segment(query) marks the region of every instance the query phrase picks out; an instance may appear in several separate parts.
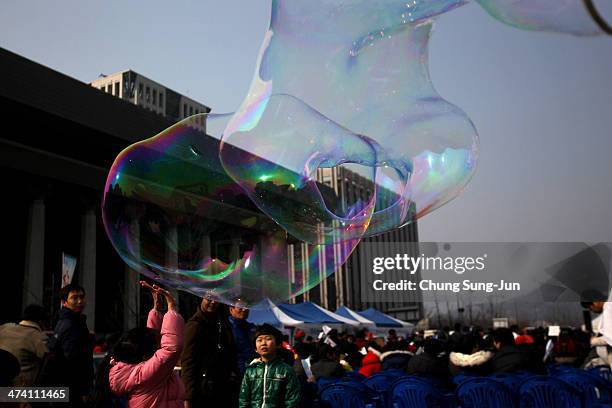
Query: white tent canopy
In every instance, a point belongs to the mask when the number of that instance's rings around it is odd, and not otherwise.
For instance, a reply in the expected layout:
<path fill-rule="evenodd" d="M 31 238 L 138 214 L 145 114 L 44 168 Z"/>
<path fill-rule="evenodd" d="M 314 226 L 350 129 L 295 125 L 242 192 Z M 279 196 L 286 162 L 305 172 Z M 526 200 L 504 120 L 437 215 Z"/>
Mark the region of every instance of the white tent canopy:
<path fill-rule="evenodd" d="M 297 327 L 303 325 L 304 322 L 293 318 L 284 312 L 269 299 L 264 299 L 262 302 L 250 310 L 248 321 L 257 324 L 267 323 L 277 327 L 286 327 L 284 326 Z"/>

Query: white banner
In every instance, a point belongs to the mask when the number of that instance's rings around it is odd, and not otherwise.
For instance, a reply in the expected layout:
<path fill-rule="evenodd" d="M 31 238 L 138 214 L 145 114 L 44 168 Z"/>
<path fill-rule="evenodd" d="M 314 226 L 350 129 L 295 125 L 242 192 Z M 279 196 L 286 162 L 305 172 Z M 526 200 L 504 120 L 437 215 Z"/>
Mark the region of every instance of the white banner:
<path fill-rule="evenodd" d="M 69 255 L 62 252 L 62 281 L 61 286 L 62 288 L 66 286 L 71 283 L 74 273 L 77 261 L 77 258 Z"/>

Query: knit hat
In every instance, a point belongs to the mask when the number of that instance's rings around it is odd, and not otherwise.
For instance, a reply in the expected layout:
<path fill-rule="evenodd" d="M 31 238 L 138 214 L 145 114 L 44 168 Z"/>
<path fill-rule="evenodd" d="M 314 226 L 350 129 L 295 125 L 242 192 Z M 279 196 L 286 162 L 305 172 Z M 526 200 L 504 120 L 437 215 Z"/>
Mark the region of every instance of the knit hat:
<path fill-rule="evenodd" d="M 254 337 L 254 342 L 259 336 L 266 335 L 274 336 L 277 346 L 279 346 L 282 344 L 282 333 L 277 329 L 269 324 L 265 323 L 262 325 L 257 327 Z"/>

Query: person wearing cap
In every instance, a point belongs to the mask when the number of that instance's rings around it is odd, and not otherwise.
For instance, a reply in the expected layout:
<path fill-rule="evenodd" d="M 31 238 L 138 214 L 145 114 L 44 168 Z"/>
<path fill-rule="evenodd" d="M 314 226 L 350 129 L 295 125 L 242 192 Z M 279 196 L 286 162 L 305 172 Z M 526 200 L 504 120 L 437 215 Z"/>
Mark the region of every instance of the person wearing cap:
<path fill-rule="evenodd" d="M 239 372 L 241 377 L 243 376 L 247 365 L 256 355 L 253 346 L 253 338 L 256 328 L 254 324 L 247 321 L 249 314 L 249 310 L 243 300 L 237 299 L 234 305 L 229 306 L 229 321 L 237 349 L 237 360 Z"/>
<path fill-rule="evenodd" d="M 598 332 L 599 336 L 593 337 L 591 338 L 590 343 L 591 347 L 596 347 L 597 354 L 602 360 L 607 362 L 608 365 L 612 366 L 612 302 L 607 302 L 604 295 L 595 291 L 590 291 L 586 297 L 583 293 L 583 296 L 589 299 L 581 301 L 581 305 L 586 308 L 595 313 L 601 313 L 601 317 L 599 323 Z"/>
<path fill-rule="evenodd" d="M 300 400 L 300 386 L 296 375 L 292 368 L 281 360 L 278 355 L 282 340 L 282 333 L 268 323 L 258 327 L 255 336 L 255 350 L 260 357 L 254 360 L 247 366 L 241 386 L 239 402 L 239 408 L 253 408 L 257 407 L 276 408 L 295 408 L 299 406 Z"/>

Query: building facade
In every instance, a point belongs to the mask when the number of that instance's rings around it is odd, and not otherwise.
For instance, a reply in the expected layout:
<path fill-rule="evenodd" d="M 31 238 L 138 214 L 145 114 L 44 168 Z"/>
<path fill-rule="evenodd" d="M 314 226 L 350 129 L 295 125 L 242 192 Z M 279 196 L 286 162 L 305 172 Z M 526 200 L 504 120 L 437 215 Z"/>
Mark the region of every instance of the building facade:
<path fill-rule="evenodd" d="M 174 91 L 138 73 L 131 70 L 126 70 L 110 75 L 102 75 L 97 79 L 90 83 L 91 86 L 101 91 L 112 95 L 133 104 L 137 105 L 173 120 L 178 121 L 188 117 L 202 113 L 208 113 L 211 109 L 207 106 Z"/>
<path fill-rule="evenodd" d="M 293 298 L 291 302 L 310 301 L 317 303 L 330 310 L 335 310 L 341 306 L 346 306 L 354 310 L 363 310 L 372 307 L 406 321 L 415 322 L 421 319 L 423 315 L 422 298 L 420 291 L 394 293 L 390 299 L 388 294 L 373 301 L 364 296 L 361 278 L 363 273 L 371 273 L 363 262 L 365 256 L 377 256 L 375 245 L 368 245 L 374 243 L 381 243 L 394 246 L 399 252 L 411 255 L 418 253 L 418 225 L 416 220 L 403 227 L 371 237 L 363 238 L 346 262 L 331 276 L 325 277 L 330 272 L 324 270 L 312 271 L 321 275 L 321 284 L 299 296 Z M 355 171 L 344 167 L 322 168 L 317 170 L 317 181 L 333 190 L 341 202 L 352 203 L 358 200 L 366 201 L 372 196 L 374 188 L 373 182 Z M 308 247 L 305 243 L 291 245 L 290 251 L 294 255 L 294 262 L 302 257 L 307 257 Z M 385 195 L 382 199 L 386 206 L 390 205 L 396 197 L 393 193 L 387 190 L 381 189 L 377 193 Z M 417 271 L 417 280 L 421 272 Z"/>

